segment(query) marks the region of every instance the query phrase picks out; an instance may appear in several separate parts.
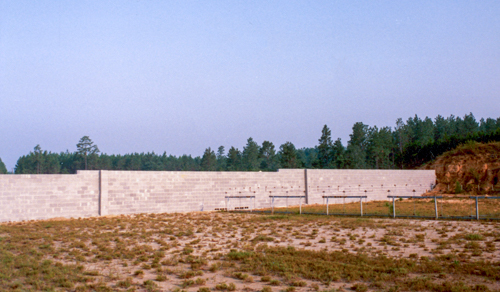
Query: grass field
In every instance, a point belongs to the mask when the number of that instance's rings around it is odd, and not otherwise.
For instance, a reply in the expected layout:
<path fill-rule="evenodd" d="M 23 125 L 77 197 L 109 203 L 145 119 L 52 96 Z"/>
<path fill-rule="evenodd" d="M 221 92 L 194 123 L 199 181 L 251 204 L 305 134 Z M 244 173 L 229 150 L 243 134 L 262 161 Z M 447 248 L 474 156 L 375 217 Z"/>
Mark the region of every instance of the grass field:
<path fill-rule="evenodd" d="M 476 213 L 475 200 L 468 197 L 446 197 L 437 199 L 438 217 L 465 217 L 476 218 Z M 434 199 L 408 199 L 395 199 L 396 216 L 423 216 L 435 218 L 435 208 Z M 392 217 L 393 213 L 392 201 L 371 201 L 367 202 L 363 201 L 363 215 L 390 216 Z M 500 219 L 500 199 L 479 199 L 478 204 L 479 208 L 480 218 L 495 218 Z M 346 204 L 329 204 L 328 209 L 329 214 L 345 214 L 360 215 L 360 204 L 359 199 L 346 199 Z M 302 212 L 307 213 L 326 214 L 326 203 L 317 205 L 302 205 Z M 274 212 L 286 212 L 299 213 L 299 205 L 287 208 L 274 208 Z M 268 208 L 260 211 L 269 211 L 272 209 Z"/>
<path fill-rule="evenodd" d="M 272 215 L 205 212 L 182 214 L 158 214 L 8 223 L 0 224 L 0 291 L 359 291 L 500 291 L 500 223 L 481 221 L 448 221 L 343 217 L 308 215 Z M 388 207 L 382 205 L 381 210 L 387 212 Z"/>

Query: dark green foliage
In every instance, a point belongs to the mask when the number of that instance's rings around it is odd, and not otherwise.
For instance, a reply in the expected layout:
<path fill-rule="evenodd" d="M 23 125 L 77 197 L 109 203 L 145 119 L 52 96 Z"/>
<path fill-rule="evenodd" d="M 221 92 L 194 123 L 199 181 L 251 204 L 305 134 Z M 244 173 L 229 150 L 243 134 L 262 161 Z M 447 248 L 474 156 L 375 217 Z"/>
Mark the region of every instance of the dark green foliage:
<path fill-rule="evenodd" d="M 400 117 L 396 122 L 396 128 L 371 126 L 358 122 L 354 124 L 346 148 L 339 138 L 332 143 L 331 131 L 325 124 L 316 147 L 296 149 L 292 142 L 287 142 L 281 145 L 278 154 L 272 142 L 264 141 L 261 147 L 250 137 L 242 152 L 231 146 L 226 156 L 224 146 L 220 146 L 215 154 L 209 147 L 202 157 L 193 157 L 189 155 L 175 156 L 164 154 L 160 155 L 153 153 L 134 153 L 122 155 L 99 154 L 99 150 L 87 136 L 83 137 L 77 145 L 78 150 L 72 154 L 68 151 L 57 154 L 45 151 L 38 145 L 29 154 L 19 158 L 15 168 L 15 174 L 44 174 L 55 173 L 72 174 L 81 169 L 167 171 L 197 171 L 201 170 L 218 171 L 275 171 L 280 168 L 329 168 L 378 169 L 415 168 L 470 140 L 480 142 L 500 141 L 500 118 L 495 119 L 489 118 L 477 122 L 472 112 L 462 118 L 451 115 L 448 119 L 439 115 L 433 120 L 427 117 L 422 119 L 416 115 L 405 122 Z M 0 173 L 6 173 L 5 165 L 0 161 Z"/>
<path fill-rule="evenodd" d="M 346 166 L 346 150 L 342 143 L 340 138 L 338 138 L 334 143 L 332 147 L 332 154 L 334 158 L 333 159 L 335 168 L 340 169 L 345 168 Z"/>
<path fill-rule="evenodd" d="M 319 168 L 331 168 L 332 164 L 333 156 L 331 155 L 333 144 L 331 136 L 331 131 L 327 126 L 325 124 L 322 130 L 322 134 L 319 140 L 318 153 L 317 158 L 318 156 L 318 164 Z"/>
<path fill-rule="evenodd" d="M 443 139 L 439 141 L 430 143 L 423 146 L 414 143 L 407 146 L 399 158 L 400 163 L 406 168 L 414 168 L 419 166 L 434 159 L 438 156 L 447 151 L 449 151 L 468 141 L 473 141 L 485 143 L 496 141 L 500 141 L 500 127 L 494 132 L 485 133 L 481 132 L 471 133 L 465 136 L 463 135 L 456 135 Z"/>
<path fill-rule="evenodd" d="M 43 174 L 60 173 L 60 163 L 59 158 L 57 154 L 45 151 L 42 151 L 40 145 L 34 147 L 34 151 L 25 156 L 22 156 L 18 161 L 15 168 L 15 174 Z"/>
<path fill-rule="evenodd" d="M 230 171 L 235 171 L 242 170 L 241 163 L 241 153 L 237 148 L 233 147 L 232 146 L 229 150 L 228 154 L 227 163 L 227 170 Z"/>
<path fill-rule="evenodd" d="M 394 164 L 394 155 L 395 145 L 392 132 L 390 128 L 388 127 L 381 128 L 380 130 L 375 126 L 370 129 L 367 151 L 368 157 L 368 164 L 371 168 L 380 169 L 388 169 L 393 168 Z"/>
<path fill-rule="evenodd" d="M 277 158 L 275 147 L 273 143 L 265 140 L 260 148 L 259 156 L 260 154 L 260 169 L 262 170 L 269 171 L 273 171 L 277 170 L 279 166 L 278 157 Z"/>
<path fill-rule="evenodd" d="M 302 148 L 297 150 L 297 156 L 299 160 L 304 168 L 318 168 L 318 147 L 314 147 L 316 148 Z M 336 156 L 331 156 L 334 157 Z"/>
<path fill-rule="evenodd" d="M 217 158 L 214 152 L 215 151 L 212 151 L 210 147 L 206 149 L 201 160 L 201 170 L 204 171 L 215 171 L 217 167 Z"/>
<path fill-rule="evenodd" d="M 360 122 L 354 124 L 352 129 L 353 131 L 348 142 L 347 151 L 347 162 L 350 168 L 356 169 L 360 169 L 369 168 L 367 162 L 367 152 L 369 127 Z"/>
<path fill-rule="evenodd" d="M 6 166 L 5 165 L 1 159 L 0 157 L 0 174 L 6 174 L 7 172 Z"/>
<path fill-rule="evenodd" d="M 227 158 L 224 155 L 224 146 L 219 146 L 216 157 L 217 161 L 217 171 L 222 171 L 226 169 L 227 162 Z"/>
<path fill-rule="evenodd" d="M 110 155 L 104 154 L 96 155 L 92 165 L 92 169 L 114 170 L 175 171 L 196 171 L 201 169 L 201 157 L 194 158 L 189 155 L 185 155 L 177 157 L 163 153 L 163 155 L 158 155 L 153 152 L 151 153 L 136 153 L 121 155 Z M 82 157 L 76 153 L 63 152 L 58 154 L 43 151 L 42 154 L 40 173 L 53 173 L 74 174 L 78 170 L 84 168 L 84 163 Z M 37 167 L 35 155 L 32 151 L 31 153 L 18 159 L 15 170 L 15 174 L 37 174 Z"/>
<path fill-rule="evenodd" d="M 260 164 L 260 156 L 259 154 L 260 150 L 258 145 L 251 137 L 247 139 L 247 144 L 243 149 L 242 158 L 243 170 L 248 171 L 255 171 L 259 170 Z"/>
<path fill-rule="evenodd" d="M 280 146 L 280 150 L 279 152 L 281 167 L 286 168 L 299 168 L 301 167 L 301 163 L 298 159 L 297 155 L 297 151 L 294 145 L 290 142 L 286 142 Z"/>
<path fill-rule="evenodd" d="M 90 159 L 91 165 L 95 165 L 95 161 L 98 153 L 100 152 L 98 148 L 88 136 L 84 136 L 78 141 L 80 142 L 76 145 L 77 147 L 77 153 L 83 157 L 84 159 L 85 170 L 89 169 L 88 164 L 88 163 Z"/>
<path fill-rule="evenodd" d="M 480 121 L 479 131 L 488 134 L 494 132 L 499 128 L 500 118 L 497 120 L 491 119 L 493 118 L 488 118 L 485 120 L 482 118 Z"/>

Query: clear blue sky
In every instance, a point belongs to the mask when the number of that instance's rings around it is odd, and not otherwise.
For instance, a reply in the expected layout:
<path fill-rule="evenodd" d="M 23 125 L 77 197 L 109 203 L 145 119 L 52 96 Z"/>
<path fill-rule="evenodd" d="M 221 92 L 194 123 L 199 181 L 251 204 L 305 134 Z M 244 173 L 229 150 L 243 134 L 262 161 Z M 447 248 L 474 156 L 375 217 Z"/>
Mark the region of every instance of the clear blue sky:
<path fill-rule="evenodd" d="M 158 153 L 202 155 L 205 148 L 221 146 L 242 148 L 250 136 L 256 141 L 271 140 L 277 147 L 288 140 L 298 148 L 316 146 L 324 123 L 331 127 L 333 139 L 340 137 L 346 144 L 354 122 L 380 126 L 393 126 L 398 117 L 449 115 L 463 116 L 471 111 L 477 118 L 500 117 L 500 1 L 157 1 L 40 1 L 0 0 L 0 157 L 11 171 L 19 156 L 27 154 L 39 143 L 44 150 L 74 152 L 79 139 L 86 134 L 107 154 L 154 151 Z"/>

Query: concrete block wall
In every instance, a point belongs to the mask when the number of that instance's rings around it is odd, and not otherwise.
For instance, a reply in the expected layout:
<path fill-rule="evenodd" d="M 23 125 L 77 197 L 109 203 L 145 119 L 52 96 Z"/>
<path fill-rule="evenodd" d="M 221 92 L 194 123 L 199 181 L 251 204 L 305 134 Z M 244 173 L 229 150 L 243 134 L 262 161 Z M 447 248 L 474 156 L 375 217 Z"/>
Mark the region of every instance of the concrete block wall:
<path fill-rule="evenodd" d="M 95 171 L 91 172 L 82 172 L 75 175 L 0 175 L 0 222 L 5 221 L 15 221 L 39 219 L 46 219 L 58 217 L 86 217 L 98 215 L 99 195 L 99 172 Z"/>
<path fill-rule="evenodd" d="M 0 221 L 13 221 L 62 217 L 83 217 L 114 214 L 151 213 L 170 212 L 205 211 L 227 208 L 234 209 L 267 208 L 271 206 L 270 196 L 307 196 L 301 203 L 318 204 L 323 203 L 322 195 L 364 195 L 365 191 L 370 200 L 387 200 L 387 195 L 420 195 L 430 188 L 435 181 L 434 171 L 380 170 L 319 170 L 283 169 L 276 172 L 199 172 L 109 171 L 80 171 L 75 175 L 0 175 Z M 275 206 L 298 205 L 301 199 L 293 199 L 275 198 Z M 255 196 L 255 199 L 237 198 L 226 200 L 224 196 Z"/>
<path fill-rule="evenodd" d="M 108 214 L 127 214 L 149 212 L 178 212 L 212 210 L 226 208 L 261 208 L 270 206 L 270 195 L 305 195 L 304 170 L 281 170 L 277 172 L 153 172 L 131 171 L 107 171 L 107 184 L 103 181 L 107 188 L 107 194 L 108 200 L 107 204 Z M 225 199 L 226 196 L 255 196 L 255 199 L 237 198 Z M 286 205 L 286 199 L 274 200 L 277 207 Z M 298 199 L 289 199 L 289 204 L 299 204 Z"/>
<path fill-rule="evenodd" d="M 307 169 L 309 204 L 319 204 L 324 202 L 322 196 L 354 196 L 367 195 L 367 201 L 380 200 L 387 200 L 387 195 L 400 195 L 409 196 L 414 195 L 418 196 L 426 192 L 431 189 L 436 180 L 435 172 L 432 170 L 341 170 L 335 169 L 329 170 Z M 344 199 L 329 199 L 329 203 L 341 203 Z M 353 201 L 359 201 L 359 199 L 346 199 L 346 202 Z"/>

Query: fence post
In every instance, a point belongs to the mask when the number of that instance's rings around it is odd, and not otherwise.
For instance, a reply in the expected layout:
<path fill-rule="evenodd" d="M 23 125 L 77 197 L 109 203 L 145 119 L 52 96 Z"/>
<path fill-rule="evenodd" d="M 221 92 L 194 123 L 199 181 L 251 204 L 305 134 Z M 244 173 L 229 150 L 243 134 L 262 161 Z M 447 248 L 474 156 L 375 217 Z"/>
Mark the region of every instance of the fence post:
<path fill-rule="evenodd" d="M 308 204 L 309 203 L 309 199 L 308 184 L 308 180 L 307 169 L 304 169 L 304 178 L 305 184 L 304 182 L 305 188 L 305 192 L 304 190 L 305 198 L 305 204 Z"/>
<path fill-rule="evenodd" d="M 478 198 L 476 195 L 475 199 L 476 209 L 476 219 L 479 220 L 479 213 L 478 202 Z"/>
<path fill-rule="evenodd" d="M 393 196 L 392 200 L 393 198 L 393 218 L 396 218 L 396 214 L 395 201 L 395 197 Z"/>
<path fill-rule="evenodd" d="M 272 214 L 274 214 L 274 197 L 272 197 Z"/>
<path fill-rule="evenodd" d="M 360 204 L 361 216 L 363 216 L 363 211 L 362 198 L 360 198 Z"/>
<path fill-rule="evenodd" d="M 286 211 L 288 214 L 288 191 L 286 191 Z"/>
<path fill-rule="evenodd" d="M 435 213 L 435 218 L 437 221 L 438 217 L 438 213 L 437 204 L 437 199 L 435 195 L 434 197 Z"/>
<path fill-rule="evenodd" d="M 328 201 L 329 203 L 329 199 L 327 196 L 326 201 L 327 201 L 326 212 L 327 216 L 329 213 L 329 208 Z"/>
<path fill-rule="evenodd" d="M 300 207 L 299 211 L 300 209 L 299 214 L 301 214 L 301 208 L 302 202 L 302 198 L 300 198 L 300 205 L 299 209 Z"/>

